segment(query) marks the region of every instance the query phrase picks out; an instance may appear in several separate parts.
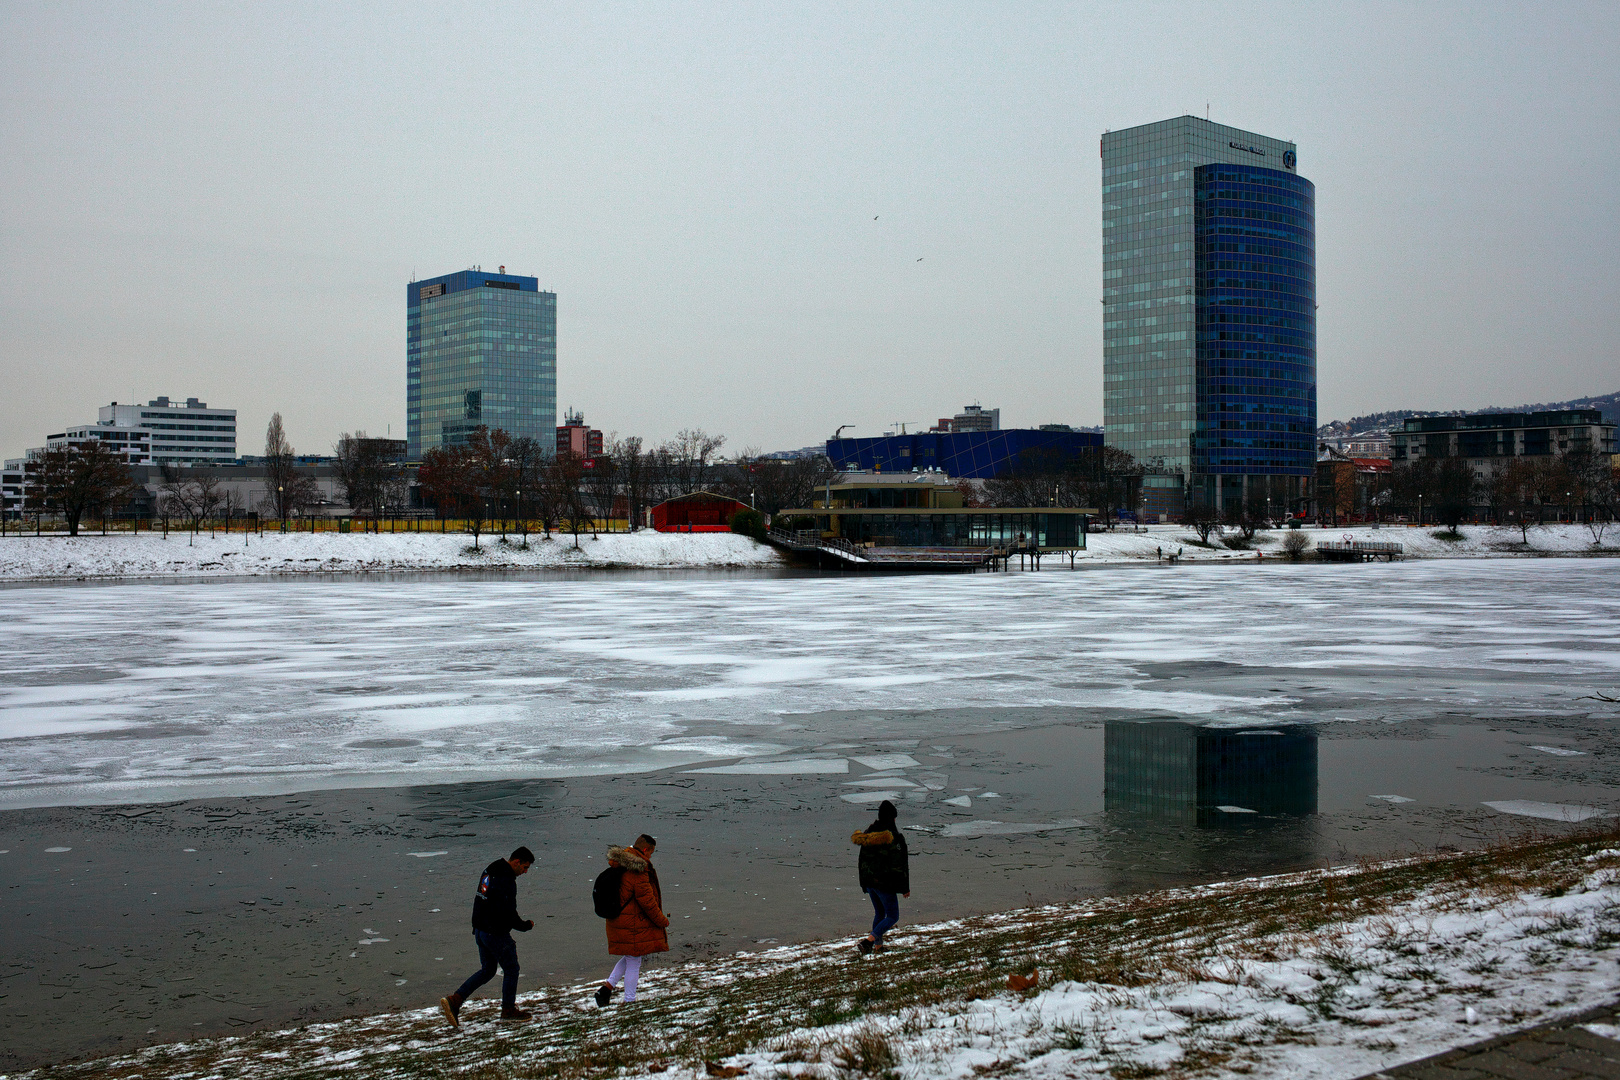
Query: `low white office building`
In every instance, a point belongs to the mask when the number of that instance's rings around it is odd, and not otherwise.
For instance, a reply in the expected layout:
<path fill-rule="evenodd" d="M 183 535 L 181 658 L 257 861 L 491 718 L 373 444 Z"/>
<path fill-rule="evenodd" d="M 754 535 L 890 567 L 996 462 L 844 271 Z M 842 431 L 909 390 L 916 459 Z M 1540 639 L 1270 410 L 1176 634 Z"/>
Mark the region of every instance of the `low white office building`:
<path fill-rule="evenodd" d="M 237 458 L 236 410 L 213 408 L 196 398 L 187 398 L 183 404 L 158 396 L 144 405 L 112 404 L 99 410 L 98 427 L 116 429 L 144 429 L 150 433 L 150 463 L 157 465 L 190 465 L 227 464 Z"/>

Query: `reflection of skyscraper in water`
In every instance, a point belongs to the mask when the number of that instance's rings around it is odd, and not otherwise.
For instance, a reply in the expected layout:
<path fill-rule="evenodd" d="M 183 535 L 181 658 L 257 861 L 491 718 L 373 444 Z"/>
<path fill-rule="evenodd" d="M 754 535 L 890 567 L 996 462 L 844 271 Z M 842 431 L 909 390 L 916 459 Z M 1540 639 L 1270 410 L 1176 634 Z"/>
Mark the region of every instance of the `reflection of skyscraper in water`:
<path fill-rule="evenodd" d="M 1254 821 L 1257 815 L 1270 817 L 1309 815 L 1317 812 L 1317 735 L 1309 728 L 1221 729 L 1180 722 L 1109 721 L 1105 726 L 1104 808 L 1110 812 L 1145 815 L 1167 821 L 1202 825 Z"/>

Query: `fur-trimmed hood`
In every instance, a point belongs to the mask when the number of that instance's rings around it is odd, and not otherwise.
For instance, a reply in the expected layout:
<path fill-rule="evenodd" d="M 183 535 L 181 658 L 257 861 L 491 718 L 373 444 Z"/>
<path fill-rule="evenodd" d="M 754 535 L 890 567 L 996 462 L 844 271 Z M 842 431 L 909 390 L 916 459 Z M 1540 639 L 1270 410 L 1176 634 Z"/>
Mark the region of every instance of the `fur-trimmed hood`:
<path fill-rule="evenodd" d="M 608 846 L 607 851 L 607 857 L 610 864 L 628 871 L 645 873 L 650 869 L 650 863 L 639 851 L 632 847 L 622 847 Z"/>
<path fill-rule="evenodd" d="M 894 835 L 889 831 L 883 830 L 881 831 L 855 832 L 851 838 L 852 842 L 863 847 L 887 845 L 894 841 Z"/>

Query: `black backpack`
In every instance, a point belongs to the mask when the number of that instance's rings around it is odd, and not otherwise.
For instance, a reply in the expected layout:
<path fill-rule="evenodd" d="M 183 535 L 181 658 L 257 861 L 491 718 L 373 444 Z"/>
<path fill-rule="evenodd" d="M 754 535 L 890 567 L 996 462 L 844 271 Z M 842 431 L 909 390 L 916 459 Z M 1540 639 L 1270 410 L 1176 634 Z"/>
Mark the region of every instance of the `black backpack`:
<path fill-rule="evenodd" d="M 614 919 L 622 913 L 623 907 L 620 900 L 620 888 L 625 871 L 622 867 L 610 866 L 595 878 L 592 893 L 593 904 L 596 915 L 605 919 Z"/>

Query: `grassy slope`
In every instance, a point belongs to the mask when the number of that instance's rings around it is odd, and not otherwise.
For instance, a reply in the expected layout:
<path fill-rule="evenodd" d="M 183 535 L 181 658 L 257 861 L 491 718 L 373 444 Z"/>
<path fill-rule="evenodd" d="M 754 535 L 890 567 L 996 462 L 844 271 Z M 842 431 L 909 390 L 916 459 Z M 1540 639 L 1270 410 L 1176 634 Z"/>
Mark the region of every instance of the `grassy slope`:
<path fill-rule="evenodd" d="M 307 1078 L 353 1076 L 504 1080 L 528 1077 L 592 1078 L 687 1067 L 769 1048 L 776 1063 L 819 1062 L 840 1075 L 895 1076 L 896 1054 L 880 1029 L 903 1033 L 908 1020 L 960 1010 L 976 999 L 1023 997 L 1008 989 L 1008 977 L 1057 958 L 1057 970 L 1042 970 L 1042 985 L 1067 980 L 1107 989 L 1224 979 L 1211 961 L 1274 960 L 1291 950 L 1331 947 L 1330 928 L 1419 902 L 1428 910 L 1473 910 L 1526 895 L 1559 896 L 1593 870 L 1582 858 L 1617 841 L 1613 827 L 1569 837 L 1534 840 L 1474 853 L 1435 856 L 1013 912 L 907 930 L 899 946 L 869 961 L 857 961 L 848 942 L 822 943 L 675 967 L 644 980 L 647 996 L 632 1006 L 599 1010 L 582 1005 L 589 987 L 549 988 L 524 997 L 536 1018 L 533 1023 L 497 1025 L 493 1001 L 477 1000 L 465 1009 L 463 1031 L 452 1034 L 434 1009 L 160 1048 L 120 1058 L 39 1070 L 37 1078 L 134 1077 Z M 1224 1068 L 1245 1071 L 1242 1045 L 1226 1045 L 1179 1062 L 1179 1075 Z M 1617 942 L 1602 934 L 1593 948 L 1611 949 Z M 1309 1008 L 1331 1011 L 1332 1000 L 1317 1000 Z M 816 1030 L 830 1028 L 831 1041 L 815 1038 Z M 1288 1041 L 1288 1031 L 1276 1030 L 1267 1038 Z M 862 1031 L 854 1020 L 882 1021 Z M 1052 1048 L 1067 1047 L 1060 1030 Z"/>

